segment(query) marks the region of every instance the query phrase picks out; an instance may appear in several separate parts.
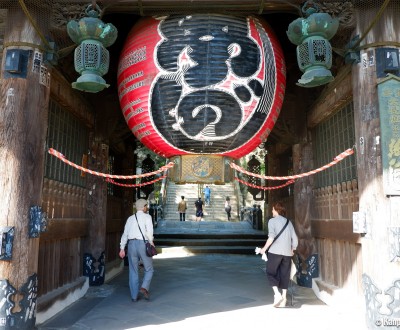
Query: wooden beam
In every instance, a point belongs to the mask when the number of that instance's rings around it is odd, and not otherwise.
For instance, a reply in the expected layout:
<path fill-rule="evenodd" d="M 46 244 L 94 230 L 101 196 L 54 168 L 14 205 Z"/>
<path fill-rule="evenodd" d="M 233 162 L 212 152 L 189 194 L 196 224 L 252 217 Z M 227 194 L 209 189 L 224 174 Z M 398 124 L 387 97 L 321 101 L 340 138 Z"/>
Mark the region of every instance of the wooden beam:
<path fill-rule="evenodd" d="M 61 73 L 54 69 L 53 68 L 52 73 L 51 89 L 50 87 L 52 99 L 56 100 L 60 105 L 64 107 L 75 116 L 81 120 L 87 127 L 92 128 L 94 127 L 94 114 L 88 102 L 84 99 L 82 95 L 75 90 L 73 90 L 70 83 L 63 77 Z"/>
<path fill-rule="evenodd" d="M 105 13 L 132 13 L 144 15 L 150 15 L 156 13 L 166 13 L 187 11 L 228 12 L 245 12 L 259 14 L 269 12 L 288 12 L 299 13 L 301 4 L 305 1 L 301 0 L 283 1 L 276 2 L 276 1 L 250 0 L 245 1 L 241 0 L 216 0 L 218 1 L 207 0 L 121 0 L 117 1 L 113 0 L 104 1 L 101 7 Z M 82 0 L 58 0 L 57 2 L 66 6 L 71 5 L 82 4 Z M 0 6 L 4 2 L 0 0 Z"/>
<path fill-rule="evenodd" d="M 88 236 L 89 228 L 89 219 L 53 219 L 49 221 L 48 226 L 46 232 L 40 234 L 40 240 L 43 241 L 57 240 L 68 239 L 79 237 L 83 237 Z"/>
<path fill-rule="evenodd" d="M 346 104 L 352 100 L 352 84 L 350 67 L 346 66 L 335 78 L 335 79 L 321 94 L 313 106 L 313 110 L 309 112 L 307 119 L 307 126 L 311 129 L 328 118 L 334 114 Z"/>
<path fill-rule="evenodd" d="M 331 220 L 327 221 L 323 220 L 311 220 L 311 230 L 313 238 L 324 238 L 334 240 L 338 240 L 347 241 L 353 243 L 361 243 L 361 235 L 353 232 L 353 222 L 350 220 Z"/>
<path fill-rule="evenodd" d="M 119 219 L 111 219 L 113 220 L 108 220 L 106 224 L 106 231 L 107 233 L 111 233 L 120 232 L 124 230 L 125 220 Z"/>
<path fill-rule="evenodd" d="M 39 313 L 43 313 L 50 309 L 57 301 L 62 301 L 68 298 L 68 296 L 76 292 L 84 289 L 87 278 L 88 277 L 82 276 L 72 283 L 69 283 L 38 298 L 37 303 L 38 301 L 37 312 Z"/>

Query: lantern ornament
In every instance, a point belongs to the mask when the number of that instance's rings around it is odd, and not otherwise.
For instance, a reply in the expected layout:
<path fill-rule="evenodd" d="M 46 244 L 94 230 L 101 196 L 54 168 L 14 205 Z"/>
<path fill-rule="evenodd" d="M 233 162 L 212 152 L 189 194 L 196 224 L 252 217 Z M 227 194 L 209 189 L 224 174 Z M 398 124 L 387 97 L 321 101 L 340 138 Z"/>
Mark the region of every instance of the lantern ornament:
<path fill-rule="evenodd" d="M 74 20 L 67 23 L 67 31 L 71 39 L 80 46 L 75 49 L 74 60 L 75 70 L 81 75 L 76 82 L 72 83 L 73 88 L 83 91 L 96 93 L 110 86 L 101 77 L 108 72 L 109 66 L 109 51 L 105 48 L 112 45 L 115 41 L 117 37 L 117 30 L 114 25 L 104 23 L 98 18 L 101 13 L 99 6 L 89 5 L 85 12 L 88 15 L 78 21 Z"/>
<path fill-rule="evenodd" d="M 128 36 L 121 54 L 118 70 L 118 90 L 121 109 L 127 123 L 132 132 L 141 143 L 163 157 L 169 158 L 180 155 L 219 155 L 237 159 L 250 152 L 267 139 L 279 114 L 284 96 L 286 70 L 282 51 L 276 37 L 267 23 L 258 17 L 241 17 L 213 14 L 195 14 L 143 18 L 135 24 Z"/>
<path fill-rule="evenodd" d="M 232 180 L 231 170 L 226 164 L 249 153 L 266 140 L 278 117 L 284 97 L 286 70 L 282 51 L 277 39 L 268 24 L 260 17 L 242 17 L 214 14 L 195 14 L 142 18 L 133 27 L 128 36 L 121 54 L 118 69 L 118 92 L 122 112 L 131 131 L 141 143 L 156 153 L 175 162 L 174 171 L 168 172 L 176 183 L 208 183 L 221 184 Z"/>
<path fill-rule="evenodd" d="M 319 8 L 315 3 L 310 4 L 308 0 L 301 9 L 306 18 L 298 18 L 289 25 L 287 35 L 290 41 L 298 46 L 296 51 L 298 64 L 300 69 L 304 73 L 298 81 L 297 85 L 304 87 L 316 87 L 328 83 L 334 79 L 330 71 L 332 64 L 332 48 L 329 41 L 336 33 L 339 25 L 338 19 L 332 17 L 326 13 L 318 13 Z"/>

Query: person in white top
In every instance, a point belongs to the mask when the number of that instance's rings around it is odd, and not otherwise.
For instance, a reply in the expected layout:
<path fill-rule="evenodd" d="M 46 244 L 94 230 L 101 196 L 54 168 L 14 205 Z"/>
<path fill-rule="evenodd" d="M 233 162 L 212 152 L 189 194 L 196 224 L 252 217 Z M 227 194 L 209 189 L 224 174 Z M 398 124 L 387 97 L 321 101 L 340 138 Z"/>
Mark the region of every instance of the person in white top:
<path fill-rule="evenodd" d="M 291 259 L 298 245 L 298 239 L 293 225 L 286 217 L 286 210 L 281 202 L 276 202 L 273 206 L 272 210 L 273 218 L 268 221 L 268 238 L 264 246 L 260 251 L 261 254 L 268 253 L 267 269 L 266 269 L 268 280 L 274 292 L 274 307 L 286 307 L 286 295 L 290 279 Z M 281 289 L 282 293 L 278 290 Z"/>
<path fill-rule="evenodd" d="M 147 214 L 148 205 L 146 199 L 138 199 L 136 202 L 136 206 L 137 212 L 128 218 L 121 239 L 119 256 L 124 259 L 125 255 L 125 247 L 127 243 L 128 245 L 129 277 L 129 283 L 131 298 L 135 303 L 139 297 L 139 293 L 147 300 L 149 300 L 149 290 L 154 271 L 152 257 L 148 257 L 146 253 L 145 242 L 143 236 L 154 246 L 153 227 L 151 215 Z M 142 262 L 144 267 L 144 274 L 142 282 L 139 290 L 139 258 Z"/>
<path fill-rule="evenodd" d="M 232 220 L 231 219 L 231 208 L 229 195 L 228 197 L 227 195 L 224 207 L 225 209 L 226 214 L 227 212 L 228 221 Z"/>

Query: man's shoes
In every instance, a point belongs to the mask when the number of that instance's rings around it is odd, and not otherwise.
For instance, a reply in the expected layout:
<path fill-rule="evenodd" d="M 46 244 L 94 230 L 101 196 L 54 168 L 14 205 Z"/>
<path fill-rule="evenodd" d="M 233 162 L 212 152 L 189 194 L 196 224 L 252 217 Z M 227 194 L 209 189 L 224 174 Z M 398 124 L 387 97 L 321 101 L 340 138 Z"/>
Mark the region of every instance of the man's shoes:
<path fill-rule="evenodd" d="M 132 302 L 137 302 L 138 300 L 138 298 L 134 299 L 135 298 L 132 298 Z"/>
<path fill-rule="evenodd" d="M 148 290 L 147 290 L 144 288 L 140 288 L 140 291 L 141 295 L 145 298 L 143 299 L 149 300 L 150 296 L 149 298 L 149 294 Z"/>

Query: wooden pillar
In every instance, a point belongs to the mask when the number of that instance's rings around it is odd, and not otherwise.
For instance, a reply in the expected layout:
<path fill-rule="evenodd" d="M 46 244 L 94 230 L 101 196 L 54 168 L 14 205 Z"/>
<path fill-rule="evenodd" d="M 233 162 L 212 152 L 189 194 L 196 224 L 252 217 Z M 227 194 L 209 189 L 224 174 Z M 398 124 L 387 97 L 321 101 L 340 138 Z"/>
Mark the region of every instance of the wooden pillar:
<path fill-rule="evenodd" d="M 123 203 L 121 213 L 121 217 L 124 224 L 128 217 L 132 215 L 133 209 L 133 204 L 135 193 L 135 188 L 124 188 L 123 191 Z M 129 145 L 123 159 L 123 175 L 132 175 L 136 173 L 136 166 L 134 156 L 135 156 L 133 148 Z M 129 180 L 125 183 L 134 184 L 134 180 Z"/>
<path fill-rule="evenodd" d="M 315 242 L 312 236 L 311 229 L 311 215 L 312 209 L 311 205 L 312 199 L 313 176 L 307 176 L 296 181 L 294 185 L 294 191 L 295 227 L 299 240 L 299 244 L 297 249 L 297 253 L 301 258 L 304 261 L 312 254 L 316 252 Z M 305 173 L 312 170 L 313 158 L 311 143 L 307 143 L 303 144 L 297 144 L 292 147 L 293 163 L 293 169 L 294 173 Z"/>
<path fill-rule="evenodd" d="M 271 176 L 279 176 L 278 168 L 279 162 L 277 156 L 276 150 L 276 146 L 274 145 L 268 145 L 267 148 L 267 163 L 268 163 L 266 175 Z M 268 209 L 266 211 L 266 219 L 268 219 L 272 217 L 272 205 L 279 200 L 279 197 L 277 196 L 278 192 L 277 190 L 267 190 Z M 272 185 L 269 181 L 268 183 Z"/>
<path fill-rule="evenodd" d="M 13 228 L 14 235 L 11 260 L 0 260 L 0 279 L 2 283 L 1 299 L 6 304 L 2 308 L 0 317 L 2 326 L 14 324 L 17 329 L 31 329 L 35 322 L 39 238 L 28 238 L 28 228 L 31 206 L 40 206 L 42 189 L 47 119 L 49 92 L 49 87 L 40 83 L 40 70 L 33 70 L 33 58 L 36 47 L 43 46 L 38 34 L 20 7 L 16 7 L 8 10 L 4 41 L 3 59 L 1 68 L 0 101 L 0 225 L 3 232 L 9 228 Z M 20 64 L 20 73 L 11 73 L 5 70 L 7 52 L 18 49 L 23 52 Z M 29 289 L 29 294 L 24 294 L 19 290 L 28 284 L 32 285 Z M 11 310 L 8 299 L 14 302 L 17 307 Z M 9 297 L 5 296 L 13 291 L 10 286 L 18 291 Z M 30 15 L 35 19 L 36 13 L 30 9 Z M 24 302 L 20 306 L 17 302 Z M 45 35 L 44 30 L 39 31 Z"/>
<path fill-rule="evenodd" d="M 400 220 L 397 213 L 393 211 L 394 199 L 399 196 L 386 196 L 383 190 L 381 151 L 380 140 L 381 142 L 380 117 L 377 83 L 377 70 L 380 59 L 376 55 L 376 49 L 374 45 L 392 42 L 398 42 L 398 33 L 394 32 L 400 30 L 400 19 L 397 13 L 389 6 L 362 42 L 365 46 L 361 51 L 362 62 L 353 66 L 353 86 L 357 167 L 359 195 L 359 214 L 366 219 L 366 232 L 362 242 L 363 278 L 364 289 L 369 323 L 372 328 L 378 328 L 375 323 L 385 317 L 398 318 L 400 313 L 386 314 L 393 311 L 394 305 L 390 305 L 390 301 L 398 301 L 399 290 L 395 288 L 400 279 L 400 264 L 389 260 L 389 244 L 391 240 L 389 228 L 395 226 L 400 227 Z M 361 36 L 375 17 L 379 8 L 367 7 L 361 5 L 357 10 L 357 31 Z"/>
<path fill-rule="evenodd" d="M 88 175 L 87 180 L 87 186 L 89 195 L 87 205 L 87 216 L 89 219 L 89 235 L 85 244 L 84 265 L 84 275 L 89 277 L 89 285 L 100 285 L 104 283 L 105 275 L 105 249 L 106 231 L 107 209 L 107 182 L 101 177 L 93 175 Z M 108 162 L 109 146 L 98 139 L 92 134 L 90 138 L 90 153 L 88 161 L 88 167 L 92 170 L 103 173 L 108 173 Z"/>

